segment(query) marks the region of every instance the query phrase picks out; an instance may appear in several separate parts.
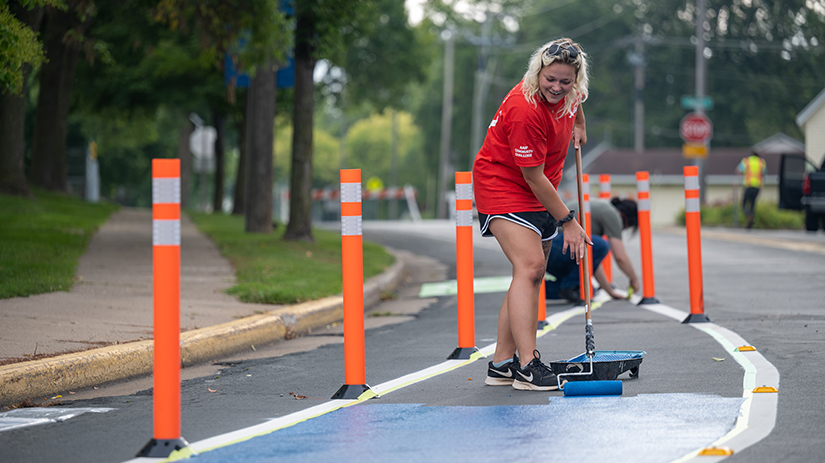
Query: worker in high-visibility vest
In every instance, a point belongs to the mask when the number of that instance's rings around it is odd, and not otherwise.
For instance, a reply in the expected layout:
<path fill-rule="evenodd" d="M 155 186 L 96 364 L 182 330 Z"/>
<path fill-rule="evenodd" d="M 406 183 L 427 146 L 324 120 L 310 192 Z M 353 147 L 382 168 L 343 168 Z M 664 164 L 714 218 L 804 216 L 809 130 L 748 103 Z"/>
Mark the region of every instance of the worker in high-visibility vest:
<path fill-rule="evenodd" d="M 742 203 L 742 208 L 747 218 L 747 228 L 750 229 L 753 227 L 755 213 L 756 199 L 763 183 L 764 177 L 766 173 L 766 161 L 760 157 L 758 153 L 754 152 L 751 156 L 743 158 L 737 167 L 735 171 L 743 176 L 743 181 L 744 191 Z"/>

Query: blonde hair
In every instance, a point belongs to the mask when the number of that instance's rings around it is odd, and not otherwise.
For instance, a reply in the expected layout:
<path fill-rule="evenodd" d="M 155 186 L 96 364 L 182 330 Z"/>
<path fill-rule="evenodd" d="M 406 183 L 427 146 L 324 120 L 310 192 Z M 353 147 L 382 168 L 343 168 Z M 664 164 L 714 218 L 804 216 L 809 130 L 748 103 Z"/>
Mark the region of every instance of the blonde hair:
<path fill-rule="evenodd" d="M 541 70 L 555 62 L 571 65 L 575 68 L 576 78 L 571 91 L 565 98 L 562 106 L 557 115 L 557 119 L 568 113 L 573 109 L 574 104 L 586 101 L 588 94 L 589 81 L 587 55 L 579 44 L 575 43 L 570 38 L 562 38 L 550 42 L 540 47 L 533 52 L 528 62 L 528 66 L 523 78 L 522 92 L 526 100 L 535 107 L 536 103 L 536 95 L 540 93 L 539 80 Z M 559 45 L 559 51 L 552 55 L 549 50 L 552 45 Z M 574 59 L 570 55 L 570 49 L 575 49 L 577 55 Z"/>

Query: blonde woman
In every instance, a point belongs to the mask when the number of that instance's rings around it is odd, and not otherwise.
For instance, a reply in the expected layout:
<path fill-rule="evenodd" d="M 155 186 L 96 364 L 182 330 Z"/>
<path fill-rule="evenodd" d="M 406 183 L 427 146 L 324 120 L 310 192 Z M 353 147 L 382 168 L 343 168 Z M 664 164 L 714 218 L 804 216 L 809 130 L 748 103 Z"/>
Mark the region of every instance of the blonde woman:
<path fill-rule="evenodd" d="M 498 337 L 494 358 L 488 365 L 487 385 L 512 385 L 515 389 L 544 391 L 557 389 L 556 377 L 542 361 L 536 346 L 538 289 L 544 275 L 551 243 L 560 226 L 563 230 L 563 251 L 573 259 L 583 257 L 585 244 L 593 244 L 556 192 L 571 139 L 576 148 L 586 143 L 585 117 L 581 105 L 588 97 L 588 79 L 587 56 L 580 45 L 565 37 L 548 43 L 532 53 L 522 81 L 508 93 L 490 124 L 484 143 L 476 157 L 473 168 L 474 192 L 483 236 L 494 236 L 513 267 L 512 282 L 501 306 L 498 322 Z"/>

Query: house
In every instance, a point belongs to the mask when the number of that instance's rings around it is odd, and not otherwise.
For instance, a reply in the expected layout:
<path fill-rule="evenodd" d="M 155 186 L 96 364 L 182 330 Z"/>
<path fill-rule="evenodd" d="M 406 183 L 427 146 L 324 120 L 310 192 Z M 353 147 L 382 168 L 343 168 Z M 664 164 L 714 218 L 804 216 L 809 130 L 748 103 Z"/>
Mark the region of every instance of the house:
<path fill-rule="evenodd" d="M 676 217 L 684 207 L 684 185 L 683 166 L 694 165 L 693 160 L 684 158 L 680 148 L 652 148 L 639 153 L 631 148 L 613 148 L 602 144 L 593 148 L 582 157 L 583 172 L 590 174 L 591 198 L 597 198 L 599 191 L 599 174 L 611 174 L 611 196 L 636 198 L 636 182 L 635 175 L 637 171 L 647 171 L 650 175 L 651 221 L 653 226 L 666 226 L 675 224 Z M 711 148 L 705 164 L 705 203 L 721 203 L 740 202 L 742 193 L 741 183 L 743 179 L 734 171 L 742 158 L 756 152 L 766 160 L 767 176 L 758 200 L 778 203 L 778 174 L 781 155 L 786 153 L 793 154 L 804 153 L 805 146 L 800 142 L 782 133 L 778 133 L 750 147 L 730 148 Z M 575 157 L 568 156 L 562 183 L 559 188 L 564 199 L 574 199 L 576 194 L 575 169 Z"/>
<path fill-rule="evenodd" d="M 803 131 L 805 138 L 805 152 L 808 159 L 818 167 L 822 165 L 823 160 L 825 157 L 825 88 L 796 116 L 796 123 Z"/>

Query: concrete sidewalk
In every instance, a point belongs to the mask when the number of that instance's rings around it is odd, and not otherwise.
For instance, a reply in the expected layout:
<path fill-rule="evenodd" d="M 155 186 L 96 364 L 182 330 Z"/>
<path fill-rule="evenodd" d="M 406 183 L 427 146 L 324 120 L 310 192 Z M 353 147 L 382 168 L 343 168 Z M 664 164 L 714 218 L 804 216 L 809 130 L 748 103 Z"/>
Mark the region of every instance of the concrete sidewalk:
<path fill-rule="evenodd" d="M 152 366 L 153 299 L 152 276 L 152 212 L 148 209 L 123 208 L 114 214 L 94 236 L 78 267 L 76 283 L 70 292 L 57 292 L 29 297 L 0 300 L 0 360 L 28 358 L 32 360 L 0 366 L 0 405 L 52 395 L 60 392 L 150 373 Z M 181 221 L 181 354 L 184 366 L 214 359 L 280 339 L 291 337 L 342 320 L 342 298 L 337 296 L 302 304 L 283 306 L 242 303 L 222 291 L 235 283 L 234 271 L 228 260 L 221 256 L 216 246 L 183 214 Z M 400 259 L 390 269 L 365 283 L 365 306 L 376 304 L 381 292 L 394 289 L 404 275 L 404 261 Z M 44 353 L 53 357 L 35 359 Z"/>

